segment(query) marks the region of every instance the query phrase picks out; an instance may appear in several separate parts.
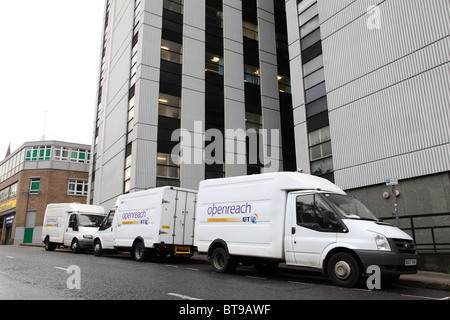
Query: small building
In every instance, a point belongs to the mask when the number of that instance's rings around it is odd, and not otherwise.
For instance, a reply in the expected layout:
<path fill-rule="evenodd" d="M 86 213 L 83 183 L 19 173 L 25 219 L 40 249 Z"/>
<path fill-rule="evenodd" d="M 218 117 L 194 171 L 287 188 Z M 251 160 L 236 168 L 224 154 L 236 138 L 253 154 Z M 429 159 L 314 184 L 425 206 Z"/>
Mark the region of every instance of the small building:
<path fill-rule="evenodd" d="M 44 215 L 47 204 L 52 203 L 64 203 L 71 202 L 86 203 L 88 192 L 88 181 L 91 147 L 88 145 L 57 141 L 38 141 L 34 142 L 26 142 L 0 162 L 0 245 L 28 243 L 40 243 Z"/>

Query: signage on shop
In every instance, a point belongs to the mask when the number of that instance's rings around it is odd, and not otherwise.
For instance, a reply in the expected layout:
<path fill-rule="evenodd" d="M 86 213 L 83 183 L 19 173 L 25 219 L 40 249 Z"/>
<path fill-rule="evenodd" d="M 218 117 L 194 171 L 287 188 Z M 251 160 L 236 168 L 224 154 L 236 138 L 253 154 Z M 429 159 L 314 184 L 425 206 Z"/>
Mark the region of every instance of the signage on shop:
<path fill-rule="evenodd" d="M 0 204 L 0 213 L 11 209 L 16 207 L 17 202 L 16 198 L 14 198 L 6 202 Z"/>

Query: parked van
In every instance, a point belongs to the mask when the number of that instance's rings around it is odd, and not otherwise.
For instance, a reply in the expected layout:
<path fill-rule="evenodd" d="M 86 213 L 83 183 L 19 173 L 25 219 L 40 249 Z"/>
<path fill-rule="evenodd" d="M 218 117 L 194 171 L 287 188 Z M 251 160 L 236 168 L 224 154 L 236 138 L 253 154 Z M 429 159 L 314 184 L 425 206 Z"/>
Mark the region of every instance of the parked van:
<path fill-rule="evenodd" d="M 371 265 L 380 266 L 381 274 L 395 280 L 402 274 L 412 274 L 417 272 L 418 256 L 412 238 L 400 229 L 379 220 L 360 202 L 327 180 L 311 175 L 292 172 L 281 172 L 201 181 L 198 196 L 195 243 L 200 253 L 206 253 L 211 262 L 213 270 L 217 272 L 233 272 L 239 263 L 254 264 L 258 267 L 266 270 L 276 268 L 281 261 L 288 265 L 318 269 L 328 276 L 335 285 L 346 287 L 354 286 Z"/>
<path fill-rule="evenodd" d="M 105 212 L 104 207 L 84 204 L 70 203 L 58 203 L 56 204 L 48 204 L 45 213 L 41 238 L 45 245 L 45 250 L 50 251 L 54 250 L 58 245 L 66 247 L 70 247 L 72 251 L 76 253 L 85 248 L 93 248 L 93 242 L 95 231 L 97 230 L 105 216 Z"/>
<path fill-rule="evenodd" d="M 129 251 L 134 259 L 138 261 L 145 261 L 152 255 L 166 256 L 170 255 L 191 257 L 197 249 L 193 246 L 194 238 L 194 225 L 195 213 L 196 191 L 173 187 L 161 187 L 122 195 L 118 197 L 115 208 L 109 212 L 95 236 L 94 243 L 94 254 L 99 257 L 106 251 Z"/>

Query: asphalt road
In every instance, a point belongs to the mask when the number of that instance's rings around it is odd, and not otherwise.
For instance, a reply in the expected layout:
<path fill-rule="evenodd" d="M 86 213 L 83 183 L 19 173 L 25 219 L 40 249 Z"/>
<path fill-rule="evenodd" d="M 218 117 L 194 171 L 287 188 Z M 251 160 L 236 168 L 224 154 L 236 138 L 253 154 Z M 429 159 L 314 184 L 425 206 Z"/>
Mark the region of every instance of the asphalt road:
<path fill-rule="evenodd" d="M 335 287 L 319 273 L 303 272 L 294 271 L 288 268 L 281 268 L 272 276 L 263 275 L 251 268 L 239 268 L 235 274 L 219 274 L 212 272 L 211 267 L 203 262 L 195 259 L 186 261 L 162 260 L 143 263 L 134 262 L 128 254 L 98 257 L 90 253 L 75 254 L 62 250 L 47 253 L 42 247 L 0 246 L 0 299 L 49 299 L 90 300 L 94 299 L 117 300 L 177 300 L 190 301 L 198 299 L 207 300 L 240 301 L 285 300 L 438 300 L 448 296 L 448 292 L 394 285 L 380 290 L 368 290 L 363 280 L 359 287 L 350 289 Z"/>

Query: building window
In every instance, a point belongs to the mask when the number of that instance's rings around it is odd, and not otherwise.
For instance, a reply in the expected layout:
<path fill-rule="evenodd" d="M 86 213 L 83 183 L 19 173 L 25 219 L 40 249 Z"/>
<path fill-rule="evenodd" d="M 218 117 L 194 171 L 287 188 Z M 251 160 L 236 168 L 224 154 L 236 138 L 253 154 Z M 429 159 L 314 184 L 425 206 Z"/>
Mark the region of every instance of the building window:
<path fill-rule="evenodd" d="M 255 24 L 245 20 L 243 20 L 243 36 L 254 40 L 258 40 L 258 26 Z"/>
<path fill-rule="evenodd" d="M 260 85 L 259 68 L 254 66 L 245 64 L 244 67 L 244 82 L 252 83 L 253 84 Z"/>
<path fill-rule="evenodd" d="M 330 131 L 330 127 L 328 126 L 309 133 L 309 141 L 310 149 L 309 147 L 310 155 L 310 160 L 313 161 L 327 157 L 332 155 Z"/>
<path fill-rule="evenodd" d="M 332 156 L 327 158 L 311 162 L 311 173 L 314 175 L 322 175 L 330 173 L 334 172 L 333 171 L 333 167 Z"/>
<path fill-rule="evenodd" d="M 30 185 L 30 189 L 29 194 L 37 194 L 39 193 L 40 179 L 41 178 L 31 178 Z"/>
<path fill-rule="evenodd" d="M 164 0 L 163 3 L 163 8 L 168 10 L 176 12 L 180 14 L 183 14 L 183 0 Z"/>
<path fill-rule="evenodd" d="M 83 180 L 69 179 L 68 184 L 68 195 L 85 196 L 89 195 L 88 194 L 88 182 L 87 180 Z"/>
<path fill-rule="evenodd" d="M 289 78 L 283 75 L 277 75 L 278 83 L 279 92 L 291 94 L 291 90 L 290 79 Z"/>
<path fill-rule="evenodd" d="M 131 172 L 132 152 L 132 142 L 129 142 L 126 146 L 125 162 L 124 181 L 124 193 L 129 193 L 131 189 Z"/>
<path fill-rule="evenodd" d="M 262 116 L 258 114 L 247 112 L 245 114 L 246 130 L 253 129 L 258 133 L 261 128 L 262 130 Z"/>
<path fill-rule="evenodd" d="M 158 113 L 160 117 L 161 116 L 172 118 L 179 119 L 181 118 L 181 111 L 180 107 L 181 103 L 181 98 L 176 96 L 171 95 L 162 93 L 160 93 L 159 100 L 159 109 Z"/>
<path fill-rule="evenodd" d="M 166 178 L 179 179 L 179 165 L 173 161 L 172 160 L 172 154 L 158 153 L 157 156 L 157 177 Z M 177 158 L 175 161 L 178 162 Z"/>
<path fill-rule="evenodd" d="M 214 54 L 207 52 L 205 54 L 205 71 L 212 72 L 216 73 L 222 76 L 224 72 L 223 67 L 223 59 L 224 58 L 219 55 Z"/>
<path fill-rule="evenodd" d="M 182 44 L 181 44 L 164 39 L 162 39 L 161 46 L 161 59 L 164 60 L 180 64 L 182 63 Z"/>
<path fill-rule="evenodd" d="M 85 163 L 89 163 L 90 157 L 90 152 L 86 150 L 80 149 L 71 149 L 70 156 L 70 161 L 72 162 Z"/>
<path fill-rule="evenodd" d="M 46 160 L 50 160 L 51 152 L 51 147 L 49 146 L 37 146 L 35 147 L 30 147 L 26 149 L 26 154 L 25 161 L 31 161 Z"/>
<path fill-rule="evenodd" d="M 54 152 L 53 159 L 55 160 L 68 161 L 69 159 L 69 149 L 64 147 L 56 147 L 54 148 Z"/>

